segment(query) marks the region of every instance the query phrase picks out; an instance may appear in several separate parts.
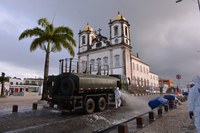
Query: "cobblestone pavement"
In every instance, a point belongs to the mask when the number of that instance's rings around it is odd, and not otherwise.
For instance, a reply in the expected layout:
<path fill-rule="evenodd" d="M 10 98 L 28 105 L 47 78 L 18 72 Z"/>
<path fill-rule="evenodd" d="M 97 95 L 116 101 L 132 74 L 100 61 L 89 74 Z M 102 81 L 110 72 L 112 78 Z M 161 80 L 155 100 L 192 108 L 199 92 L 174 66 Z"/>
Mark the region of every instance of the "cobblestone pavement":
<path fill-rule="evenodd" d="M 29 106 L 31 109 L 31 103 L 36 102 L 40 100 L 41 96 L 39 96 L 35 93 L 29 93 L 22 97 L 17 97 L 11 96 L 7 98 L 0 98 L 0 132 L 7 133 L 11 133 L 15 132 L 22 133 L 36 133 L 40 132 L 47 133 L 66 133 L 90 133 L 95 130 L 105 128 L 109 125 L 115 124 L 135 116 L 142 113 L 140 109 L 142 104 L 143 107 L 147 105 L 147 101 L 153 97 L 149 96 L 146 96 L 134 99 L 131 99 L 131 102 L 135 105 L 133 105 L 128 109 L 124 107 L 117 110 L 109 109 L 107 111 L 96 113 L 89 115 L 72 114 L 62 115 L 58 111 L 50 110 L 46 108 L 40 108 L 40 110 L 32 111 L 31 110 L 23 112 L 6 114 L 1 114 L 1 110 L 8 109 L 10 113 L 12 104 L 17 104 L 21 107 Z M 182 105 L 177 107 L 177 109 L 171 110 L 166 113 L 164 112 L 162 117 L 158 118 L 152 123 L 140 129 L 136 129 L 135 125 L 131 128 L 129 126 L 129 133 L 195 133 L 196 131 L 192 120 L 188 117 L 187 102 L 184 102 Z M 148 106 L 145 110 L 148 110 Z M 117 132 L 117 130 L 114 130 L 114 132 Z M 135 101 L 135 103 L 132 102 Z"/>
<path fill-rule="evenodd" d="M 61 115 L 61 113 L 57 111 L 46 108 L 42 108 L 37 110 L 32 111 L 31 109 L 28 111 L 23 111 L 16 113 L 12 113 L 10 108 L 8 108 L 10 113 L 6 114 L 1 114 L 1 110 L 8 107 L 8 105 L 17 104 L 19 105 L 19 109 L 23 106 L 28 106 L 31 108 L 33 102 L 37 102 L 41 97 L 36 95 L 29 95 L 28 98 L 26 96 L 22 97 L 15 97 L 13 96 L 5 98 L 0 98 L 0 132 L 7 133 L 14 133 L 12 132 L 21 133 L 36 133 L 40 132 L 45 133 L 73 133 L 90 133 L 99 129 L 103 129 L 111 125 L 119 123 L 131 117 L 136 116 L 142 112 L 151 109 L 147 105 L 147 101 L 157 96 L 149 96 L 132 97 L 133 99 L 129 98 L 131 104 L 120 108 L 120 109 L 115 110 L 114 107 L 109 107 L 106 111 L 95 113 L 88 115 L 76 114 L 78 113 L 71 114 Z M 29 99 L 29 103 L 28 100 L 26 100 Z"/>
<path fill-rule="evenodd" d="M 164 114 L 163 115 L 161 118 L 159 118 L 152 123 L 148 125 L 140 130 L 134 133 L 196 133 L 196 130 L 194 125 L 194 121 L 189 118 L 187 106 L 187 102 L 185 102 L 181 104 L 183 105 L 177 107 L 177 109 L 172 110 Z"/>

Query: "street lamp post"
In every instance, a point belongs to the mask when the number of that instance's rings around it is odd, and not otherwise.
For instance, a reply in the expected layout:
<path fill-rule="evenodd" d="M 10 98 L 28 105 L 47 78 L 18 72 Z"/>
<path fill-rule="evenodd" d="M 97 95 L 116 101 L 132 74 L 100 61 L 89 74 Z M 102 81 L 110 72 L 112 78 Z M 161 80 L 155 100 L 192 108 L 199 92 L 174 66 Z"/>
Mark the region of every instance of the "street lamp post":
<path fill-rule="evenodd" d="M 200 0 L 197 0 L 199 11 L 200 13 Z M 182 2 L 184 0 L 176 0 L 176 3 Z"/>

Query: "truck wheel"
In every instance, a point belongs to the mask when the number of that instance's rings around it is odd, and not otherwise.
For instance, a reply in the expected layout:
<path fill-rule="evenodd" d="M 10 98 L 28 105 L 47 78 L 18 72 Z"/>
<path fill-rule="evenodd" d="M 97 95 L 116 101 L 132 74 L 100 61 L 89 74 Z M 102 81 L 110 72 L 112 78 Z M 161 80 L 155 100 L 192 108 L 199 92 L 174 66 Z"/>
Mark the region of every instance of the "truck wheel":
<path fill-rule="evenodd" d="M 70 78 L 66 78 L 62 80 L 61 85 L 61 91 L 64 95 L 68 96 L 72 96 L 75 88 L 75 85 L 72 79 Z"/>
<path fill-rule="evenodd" d="M 92 98 L 88 98 L 90 99 L 87 99 L 85 106 L 85 112 L 86 114 L 90 114 L 94 112 L 95 108 L 95 103 L 93 99 Z"/>
<path fill-rule="evenodd" d="M 98 110 L 100 111 L 104 111 L 106 108 L 106 101 L 104 97 L 100 97 L 98 101 Z"/>

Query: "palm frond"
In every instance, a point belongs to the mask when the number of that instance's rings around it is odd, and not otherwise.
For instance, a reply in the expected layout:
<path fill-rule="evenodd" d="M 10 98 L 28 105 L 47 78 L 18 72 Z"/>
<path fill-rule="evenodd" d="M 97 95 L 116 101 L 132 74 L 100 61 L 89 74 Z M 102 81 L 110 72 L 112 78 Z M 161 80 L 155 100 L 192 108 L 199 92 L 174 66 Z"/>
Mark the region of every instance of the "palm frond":
<path fill-rule="evenodd" d="M 66 36 L 67 41 L 75 47 L 76 47 L 76 42 L 72 36 Z"/>
<path fill-rule="evenodd" d="M 54 27 L 52 23 L 51 26 L 50 24 L 47 28 L 46 26 L 46 29 L 45 29 L 49 39 L 51 40 L 54 34 Z"/>
<path fill-rule="evenodd" d="M 71 44 L 76 47 L 76 42 L 73 37 L 73 32 L 70 28 L 61 26 L 60 27 L 56 27 L 54 32 L 54 36 L 58 36 L 61 37 L 61 38 L 66 40 Z"/>
<path fill-rule="evenodd" d="M 51 51 L 54 52 L 61 51 L 62 49 L 62 44 L 63 42 L 66 43 L 66 39 L 65 36 L 61 35 L 54 35 L 51 41 L 51 43 L 53 46 Z"/>
<path fill-rule="evenodd" d="M 71 44 L 66 41 L 65 43 L 63 42 L 62 41 L 62 46 L 67 49 L 70 55 L 74 57 L 75 55 L 74 49 L 73 48 Z"/>
<path fill-rule="evenodd" d="M 23 32 L 21 34 L 19 37 L 19 40 L 29 37 L 36 36 L 40 36 L 45 33 L 44 32 L 42 29 L 41 29 L 37 27 L 36 27 L 32 29 L 27 29 Z"/>
<path fill-rule="evenodd" d="M 40 47 L 42 50 L 47 51 L 47 48 L 45 44 L 41 44 Z"/>
<path fill-rule="evenodd" d="M 39 25 L 45 28 L 49 25 L 50 25 L 49 21 L 45 18 L 42 18 L 38 20 L 38 25 Z"/>
<path fill-rule="evenodd" d="M 55 42 L 51 49 L 52 52 L 57 52 L 58 50 L 58 52 L 62 50 L 62 46 L 61 48 L 62 44 L 61 46 L 60 42 L 57 42 L 56 44 Z"/>
<path fill-rule="evenodd" d="M 70 28 L 62 26 L 58 26 L 60 27 L 56 27 L 54 33 L 55 34 L 65 34 L 73 36 L 73 32 Z"/>
<path fill-rule="evenodd" d="M 44 44 L 45 43 L 45 39 L 40 37 L 39 37 L 35 39 L 34 39 L 30 47 L 30 50 L 31 52 L 34 51 L 39 47 L 44 50 L 46 51 L 46 48 Z"/>

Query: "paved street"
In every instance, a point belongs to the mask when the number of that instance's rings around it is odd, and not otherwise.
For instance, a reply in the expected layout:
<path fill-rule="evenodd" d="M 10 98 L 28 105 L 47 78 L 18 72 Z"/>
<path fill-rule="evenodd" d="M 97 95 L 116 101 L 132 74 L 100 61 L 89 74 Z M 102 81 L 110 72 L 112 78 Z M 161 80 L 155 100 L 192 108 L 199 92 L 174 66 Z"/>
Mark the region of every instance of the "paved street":
<path fill-rule="evenodd" d="M 84 115 L 76 113 L 69 114 L 63 115 L 58 111 L 53 110 L 46 108 L 42 108 L 42 106 L 37 110 L 33 111 L 31 110 L 33 102 L 37 102 L 41 97 L 34 94 L 28 94 L 23 97 L 16 97 L 12 96 L 7 98 L 0 98 L 1 103 L 0 104 L 1 108 L 0 115 L 0 132 L 36 132 L 34 133 L 41 132 L 56 132 L 61 133 L 59 132 L 82 133 L 86 133 L 94 131 L 105 128 L 111 125 L 116 124 L 125 120 L 131 117 L 133 117 L 145 111 L 149 110 L 149 107 L 147 105 L 147 101 L 152 98 L 157 96 L 156 95 L 144 96 L 137 97 L 131 95 L 123 94 L 127 100 L 126 106 L 120 108 L 120 109 L 116 110 L 112 107 L 108 107 L 107 111 L 102 112 L 98 112 L 90 115 Z M 13 104 L 19 104 L 19 111 L 21 107 L 21 110 L 17 113 L 12 113 L 11 108 Z M 7 110 L 4 109 L 6 106 Z"/>
<path fill-rule="evenodd" d="M 36 102 L 42 98 L 35 93 L 28 93 L 23 96 L 10 96 L 6 98 L 0 98 L 0 132 L 8 133 L 12 132 L 27 133 L 36 133 L 40 132 L 49 133 L 62 133 L 66 132 L 75 133 L 88 133 L 102 129 L 106 128 L 136 116 L 144 112 L 150 111 L 150 109 L 147 105 L 147 102 L 151 99 L 156 97 L 159 95 L 137 96 L 127 95 L 123 94 L 127 102 L 127 105 L 116 110 L 112 107 L 108 107 L 107 111 L 102 112 L 94 113 L 90 115 L 84 115 L 76 113 L 62 115 L 59 111 L 52 110 L 48 108 L 44 108 L 41 104 L 38 105 L 39 109 L 32 111 L 32 103 Z M 129 124 L 129 132 L 134 133 L 134 132 L 141 133 L 195 133 L 195 128 L 192 120 L 188 119 L 187 102 L 185 102 L 180 106 L 178 108 L 163 114 L 163 116 L 155 121 L 148 126 L 146 122 L 145 127 L 141 129 L 137 130 L 131 121 Z M 12 105 L 14 104 L 19 105 L 19 113 L 12 113 Z M 117 132 L 115 129 L 112 133 Z"/>
<path fill-rule="evenodd" d="M 13 104 L 14 105 L 18 105 L 19 107 L 19 109 L 23 107 L 29 108 L 27 107 L 32 107 L 32 103 L 37 102 L 41 99 L 41 96 L 38 96 L 36 92 L 25 92 L 25 95 L 23 96 L 8 96 L 5 98 L 0 98 L 0 110 L 7 109 L 12 109 Z"/>

